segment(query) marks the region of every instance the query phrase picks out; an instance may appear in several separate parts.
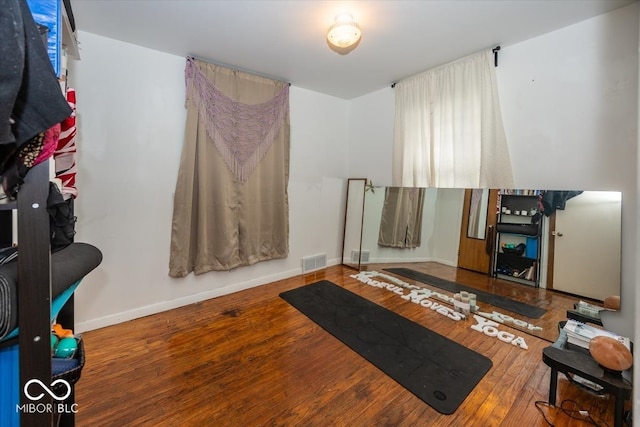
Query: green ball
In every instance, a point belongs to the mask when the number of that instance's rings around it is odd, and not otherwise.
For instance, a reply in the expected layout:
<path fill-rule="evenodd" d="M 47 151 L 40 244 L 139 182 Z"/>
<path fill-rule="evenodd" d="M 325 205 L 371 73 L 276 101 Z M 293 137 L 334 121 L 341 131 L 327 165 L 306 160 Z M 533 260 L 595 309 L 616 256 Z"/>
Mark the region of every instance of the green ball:
<path fill-rule="evenodd" d="M 60 340 L 57 345 L 54 352 L 54 357 L 61 358 L 68 358 L 73 357 L 77 349 L 77 343 L 76 339 L 71 337 L 67 337 Z"/>
<path fill-rule="evenodd" d="M 57 335 L 53 334 L 51 334 L 51 349 L 53 350 L 56 346 L 58 343 L 58 339 Z"/>

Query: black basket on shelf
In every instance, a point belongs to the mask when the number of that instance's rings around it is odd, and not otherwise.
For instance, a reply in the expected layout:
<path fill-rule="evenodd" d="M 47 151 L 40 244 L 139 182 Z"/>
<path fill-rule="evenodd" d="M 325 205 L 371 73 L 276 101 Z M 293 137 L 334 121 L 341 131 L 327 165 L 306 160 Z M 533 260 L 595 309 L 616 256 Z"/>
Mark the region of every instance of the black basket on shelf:
<path fill-rule="evenodd" d="M 514 247 L 509 247 L 504 244 L 502 245 L 502 249 L 503 253 L 513 255 L 521 256 L 525 253 L 526 249 L 526 245 L 522 243 Z"/>
<path fill-rule="evenodd" d="M 77 341 L 77 349 L 73 357 L 69 359 L 60 359 L 63 361 L 68 361 L 71 367 L 60 372 L 56 373 L 52 373 L 52 382 L 61 379 L 66 381 L 70 385 L 74 385 L 80 378 L 82 370 L 85 364 L 85 354 L 83 341 L 80 337 Z M 63 394 L 67 391 L 65 386 L 60 382 L 53 387 L 53 391 L 57 394 Z"/>
<path fill-rule="evenodd" d="M 539 228 L 538 224 L 529 224 L 507 223 L 498 223 L 496 226 L 496 232 L 506 233 L 519 234 L 523 235 L 536 236 L 538 235 Z"/>

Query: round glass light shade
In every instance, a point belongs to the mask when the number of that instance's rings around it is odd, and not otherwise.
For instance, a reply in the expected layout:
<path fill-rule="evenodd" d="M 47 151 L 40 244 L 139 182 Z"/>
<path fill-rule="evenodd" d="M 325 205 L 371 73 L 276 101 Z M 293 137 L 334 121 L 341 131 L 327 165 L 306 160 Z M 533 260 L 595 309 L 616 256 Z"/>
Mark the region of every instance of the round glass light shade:
<path fill-rule="evenodd" d="M 336 18 L 336 23 L 331 26 L 327 34 L 327 40 L 334 45 L 341 48 L 345 48 L 357 43 L 361 36 L 361 30 L 357 24 L 355 23 L 350 15 L 344 16 L 341 15 Z"/>

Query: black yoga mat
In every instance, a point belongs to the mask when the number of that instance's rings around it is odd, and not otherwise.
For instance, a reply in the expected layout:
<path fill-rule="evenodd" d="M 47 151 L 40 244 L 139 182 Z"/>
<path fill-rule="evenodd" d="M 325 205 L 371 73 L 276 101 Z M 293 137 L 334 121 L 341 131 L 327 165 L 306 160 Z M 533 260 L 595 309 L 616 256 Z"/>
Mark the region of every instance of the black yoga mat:
<path fill-rule="evenodd" d="M 331 334 L 439 412 L 445 414 L 452 414 L 492 366 L 490 359 L 393 312 L 328 281 L 321 281 L 303 287 L 281 293 L 281 297 Z"/>
<path fill-rule="evenodd" d="M 538 318 L 547 312 L 545 309 L 540 308 L 504 297 L 481 291 L 471 287 L 463 285 L 430 275 L 406 268 L 387 268 L 386 271 L 430 285 L 454 293 L 465 291 L 476 294 L 476 300 L 482 302 L 531 318 Z"/>

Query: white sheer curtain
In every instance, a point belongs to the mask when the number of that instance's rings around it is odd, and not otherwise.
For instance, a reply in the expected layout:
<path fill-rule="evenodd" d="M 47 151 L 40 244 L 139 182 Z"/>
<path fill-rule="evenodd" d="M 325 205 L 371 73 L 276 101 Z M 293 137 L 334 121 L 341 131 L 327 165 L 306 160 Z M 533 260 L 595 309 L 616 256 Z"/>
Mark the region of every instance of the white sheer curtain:
<path fill-rule="evenodd" d="M 395 86 L 396 105 L 394 135 L 393 170 L 393 185 L 415 187 L 513 188 L 513 177 L 509 153 L 501 117 L 492 52 L 488 50 L 400 81 Z"/>

